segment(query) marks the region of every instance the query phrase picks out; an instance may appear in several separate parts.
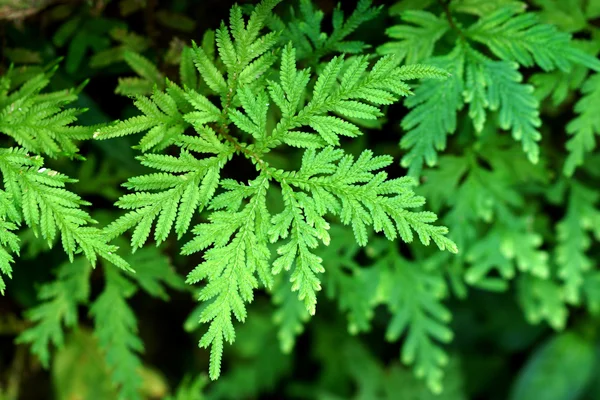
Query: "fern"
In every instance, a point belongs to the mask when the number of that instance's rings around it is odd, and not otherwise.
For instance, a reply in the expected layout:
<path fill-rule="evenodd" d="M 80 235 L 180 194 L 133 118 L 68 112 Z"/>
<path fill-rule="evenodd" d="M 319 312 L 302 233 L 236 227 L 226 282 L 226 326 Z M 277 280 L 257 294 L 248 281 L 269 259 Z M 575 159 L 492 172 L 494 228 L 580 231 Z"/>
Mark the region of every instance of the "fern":
<path fill-rule="evenodd" d="M 181 279 L 173 270 L 168 259 L 153 248 L 145 248 L 127 257 L 127 261 L 132 265 L 144 266 L 138 272 L 129 279 L 124 276 L 121 270 L 109 265 L 104 266 L 105 279 L 106 283 L 103 291 L 90 306 L 90 315 L 94 318 L 95 330 L 94 334 L 98 338 L 100 347 L 105 353 L 106 364 L 111 370 L 112 383 L 119 389 L 119 398 L 126 399 L 135 399 L 142 398 L 140 391 L 142 380 L 141 371 L 142 361 L 139 354 L 144 350 L 143 344 L 137 333 L 137 319 L 127 300 L 135 294 L 139 288 L 152 296 L 167 300 L 166 287 L 181 290 L 183 283 Z"/>
<path fill-rule="evenodd" d="M 445 18 L 426 11 L 407 11 L 402 14 L 403 24 L 388 29 L 387 34 L 392 38 L 401 40 L 383 45 L 377 50 L 383 54 L 394 53 L 406 58 L 409 63 L 428 61 L 447 68 L 454 76 L 445 82 L 429 82 L 417 89 L 413 98 L 407 99 L 406 105 L 413 110 L 402 120 L 402 127 L 408 131 L 399 144 L 410 151 L 402 158 L 402 164 L 414 176 L 420 175 L 424 164 L 432 166 L 437 164 L 437 153 L 446 148 L 446 136 L 456 131 L 456 114 L 465 104 L 469 104 L 469 115 L 477 132 L 481 132 L 487 118 L 486 110 L 498 111 L 498 127 L 504 130 L 512 130 L 513 139 L 522 142 L 522 147 L 532 163 L 539 161 L 540 120 L 539 115 L 539 103 L 533 94 L 534 88 L 521 82 L 522 77 L 518 70 L 519 65 L 525 67 L 537 65 L 545 71 L 569 71 L 574 66 L 579 65 L 600 71 L 600 62 L 573 45 L 569 34 L 558 31 L 554 26 L 540 23 L 538 16 L 533 13 L 521 13 L 522 7 L 516 2 L 497 3 L 489 4 L 491 13 L 484 13 L 480 5 L 458 3 L 451 7 L 442 7 Z M 458 35 L 455 47 L 447 55 L 433 57 L 436 43 L 451 33 Z M 460 13 L 473 13 L 475 9 L 480 17 L 477 21 L 466 27 L 461 24 Z M 486 46 L 488 50 L 502 61 L 495 60 L 481 53 L 475 46 L 480 44 Z"/>
<path fill-rule="evenodd" d="M 180 238 L 187 232 L 194 216 L 206 209 L 209 222 L 194 227 L 195 237 L 182 248 L 183 255 L 204 251 L 204 261 L 189 274 L 187 280 L 191 285 L 205 279 L 208 283 L 200 292 L 200 300 L 207 303 L 200 315 L 201 322 L 210 324 L 200 343 L 202 347 L 211 347 L 210 377 L 215 380 L 219 375 L 224 342 L 234 342 L 235 334 L 233 319 L 244 321 L 247 315 L 246 304 L 252 301 L 254 290 L 260 285 L 271 288 L 274 275 L 290 270 L 291 291 L 297 291 L 309 314 L 314 314 L 323 266 L 315 252 L 320 242 L 329 244 L 327 215 L 339 218 L 344 225 L 351 225 L 357 242 L 363 246 L 367 244 L 367 227 L 383 233 L 391 240 L 399 237 L 409 243 L 416 233 L 424 245 L 434 241 L 440 249 L 457 252 L 455 244 L 446 238 L 446 228 L 432 225 L 436 218 L 433 213 L 411 210 L 424 205 L 424 199 L 414 195 L 410 179 L 389 179 L 381 169 L 390 164 L 392 158 L 365 151 L 356 160 L 339 148 L 343 137 L 357 137 L 361 132 L 354 119 L 375 119 L 383 115 L 380 108 L 412 93 L 406 80 L 425 78 L 445 79 L 448 73 L 436 67 L 416 65 L 399 67 L 394 57 L 382 57 L 369 68 L 368 58 L 363 56 L 349 59 L 336 55 L 315 78 L 308 69 L 297 70 L 296 49 L 289 43 L 279 48 L 278 33 L 260 34 L 278 1 L 265 1 L 257 5 L 246 23 L 238 6 L 232 8 L 228 27 L 223 23 L 215 35 L 219 58 L 224 68 L 218 67 L 202 47 L 192 46 L 192 58 L 201 77 L 210 90 L 206 96 L 191 88 L 182 88 L 168 81 L 165 92 L 156 89 L 150 98 L 138 97 L 135 103 L 143 114 L 98 130 L 93 136 L 102 139 L 145 132 L 138 148 L 147 154 L 140 157 L 141 163 L 160 172 L 129 179 L 126 186 L 136 192 L 124 196 L 116 203 L 119 207 L 131 210 L 108 226 L 104 232 L 111 239 L 133 228 L 132 247 L 139 248 L 146 242 L 154 225 L 154 238 L 157 243 L 164 241 L 173 229 Z M 306 149 L 299 171 L 287 171 L 271 166 L 265 157 L 271 150 L 283 144 Z M 230 179 L 220 179 L 223 170 L 233 156 L 242 156 L 255 166 L 258 176 L 246 184 Z M 284 202 L 284 210 L 275 214 L 267 208 L 266 195 L 279 190 Z M 168 146 L 178 147 L 177 156 L 155 153 Z M 277 243 L 278 258 L 272 263 L 269 243 Z M 210 91 L 220 98 L 220 107 L 210 100 Z M 347 23 L 354 27 L 356 18 L 351 16 Z M 272 67 L 278 60 L 280 65 L 278 71 Z M 367 7 L 369 2 L 361 2 L 359 8 Z M 274 126 L 267 121 L 278 117 Z"/>
<path fill-rule="evenodd" d="M 320 9 L 312 0 L 267 0 L 231 7 L 222 23 L 206 28 L 225 8 L 187 0 L 166 4 L 142 0 L 53 4 L 51 0 L 7 0 L 0 7 L 0 17 L 6 24 L 0 67 L 0 291 L 9 296 L 1 305 L 0 334 L 16 337 L 14 349 L 3 348 L 6 385 L 0 388 L 0 398 L 31 397 L 50 385 L 56 398 L 173 399 L 288 397 L 324 399 L 493 398 L 499 384 L 513 400 L 554 395 L 595 399 L 594 351 L 600 303 L 600 271 L 596 265 L 600 235 L 599 157 L 595 143 L 600 127 L 596 110 L 600 92 L 599 0 L 399 0 L 393 5 L 364 0 Z M 182 327 L 196 343 L 186 343 L 174 323 L 191 309 Z M 529 360 L 521 372 L 510 368 L 515 358 Z M 47 60 L 64 53 L 65 63 Z M 26 362 L 28 349 L 39 362 Z M 319 374 L 305 373 L 318 364 Z"/>
<path fill-rule="evenodd" d="M 74 261 L 61 264 L 58 268 L 57 275 L 57 280 L 46 284 L 41 287 L 38 295 L 42 303 L 27 312 L 26 317 L 36 324 L 24 332 L 16 340 L 21 343 L 31 343 L 31 352 L 38 357 L 43 366 L 48 367 L 50 358 L 50 343 L 57 347 L 63 347 L 64 341 L 63 323 L 66 328 L 74 328 L 78 321 L 78 306 L 87 302 L 89 295 L 89 275 L 91 271 L 89 263 L 83 257 L 77 257 Z"/>
<path fill-rule="evenodd" d="M 125 277 L 122 270 L 109 264 L 103 265 L 106 284 L 102 292 L 94 299 L 89 308 L 95 326 L 94 335 L 98 338 L 99 346 L 104 353 L 106 365 L 111 372 L 112 382 L 118 390 L 119 398 L 126 399 L 142 398 L 140 392 L 142 383 L 140 354 L 144 348 L 141 340 L 137 334 L 137 320 L 127 300 L 133 296 L 140 288 L 152 296 L 165 300 L 169 299 L 164 287 L 182 290 L 183 282 L 173 270 L 168 259 L 153 248 L 147 248 L 125 257 L 128 263 L 145 267 L 129 279 Z M 58 267 L 57 280 L 43 285 L 38 295 L 42 303 L 26 312 L 26 316 L 34 325 L 22 333 L 18 338 L 18 342 L 31 344 L 32 351 L 46 368 L 50 359 L 50 344 L 61 349 L 64 344 L 65 328 L 74 328 L 78 321 L 78 307 L 87 304 L 90 299 L 89 281 L 91 270 L 89 261 L 82 257 L 78 257 L 72 262 L 67 262 Z"/>
<path fill-rule="evenodd" d="M 10 84 L 14 72 L 10 72 L 0 78 L 0 131 L 10 137 L 19 147 L 0 148 L 0 166 L 4 187 L 1 213 L 6 232 L 0 238 L 2 246 L 8 246 L 13 251 L 18 252 L 18 244 L 11 230 L 24 223 L 51 245 L 60 236 L 63 248 L 71 260 L 80 250 L 93 265 L 99 256 L 124 269 L 130 269 L 129 265 L 116 253 L 117 246 L 108 244 L 100 229 L 88 225 L 96 222 L 80 207 L 90 204 L 66 189 L 66 184 L 74 181 L 65 175 L 45 167 L 42 155 L 53 157 L 64 154 L 73 156 L 77 151 L 76 140 L 88 138 L 91 132 L 90 128 L 70 125 L 82 110 L 64 107 L 77 99 L 77 91 L 68 90 L 46 93 L 39 93 L 48 85 L 52 72 L 37 75 L 16 89 Z M 11 257 L 4 249 L 1 253 L 1 271 L 10 276 Z"/>
<path fill-rule="evenodd" d="M 64 109 L 65 105 L 72 103 L 77 97 L 77 90 L 66 90 L 44 94 L 39 94 L 50 82 L 52 71 L 47 74 L 40 74 L 29 80 L 17 90 L 11 87 L 11 72 L 0 78 L 0 132 L 9 136 L 27 151 L 39 154 L 43 154 L 55 157 L 61 154 L 72 155 L 78 151 L 74 141 L 89 138 L 91 129 L 81 126 L 69 126 L 82 110 L 73 108 Z"/>
<path fill-rule="evenodd" d="M 274 14 L 270 17 L 268 25 L 273 32 L 282 31 L 281 39 L 282 43 L 292 42 L 297 52 L 298 60 L 305 61 L 309 64 L 315 64 L 321 58 L 330 53 L 360 54 L 370 47 L 362 41 L 356 40 L 345 40 L 360 27 L 359 26 L 376 17 L 381 11 L 382 6 L 372 7 L 372 0 L 362 0 L 358 1 L 355 9 L 349 17 L 344 20 L 344 14 L 339 4 L 333 11 L 332 20 L 332 31 L 330 35 L 322 31 L 322 24 L 324 16 L 323 12 L 314 8 L 310 0 L 300 0 L 298 10 L 299 16 L 294 15 L 287 24 Z"/>
<path fill-rule="evenodd" d="M 18 255 L 20 248 L 18 236 L 14 232 L 17 228 L 16 222 L 18 219 L 18 214 L 14 205 L 6 192 L 0 190 L 0 272 L 10 278 L 12 273 L 12 268 L 11 264 L 15 261 L 11 252 Z M 0 293 L 4 295 L 6 284 L 0 274 Z"/>
<path fill-rule="evenodd" d="M 98 338 L 99 345 L 106 353 L 107 364 L 112 370 L 113 383 L 120 386 L 119 395 L 121 399 L 141 399 L 138 391 L 141 385 L 141 378 L 138 371 L 142 365 L 138 353 L 143 352 L 143 345 L 137 334 L 137 320 L 126 299 L 134 294 L 136 287 L 119 274 L 117 269 L 105 268 L 106 285 L 103 291 L 91 306 L 90 313 L 94 320 L 95 334 Z"/>
<path fill-rule="evenodd" d="M 574 181 L 570 186 L 569 198 L 565 217 L 557 224 L 557 238 L 559 243 L 556 248 L 556 261 L 558 265 L 558 275 L 564 282 L 565 298 L 568 302 L 576 304 L 580 303 L 582 290 L 587 275 L 591 273 L 593 263 L 586 254 L 591 244 L 591 240 L 586 231 L 590 230 L 594 232 L 594 237 L 600 237 L 600 232 L 598 228 L 600 220 L 600 212 L 595 205 L 598 200 L 598 196 L 588 188 Z"/>
<path fill-rule="evenodd" d="M 351 333 L 365 332 L 370 330 L 371 320 L 375 314 L 375 308 L 383 304 L 391 315 L 384 337 L 389 341 L 397 341 L 400 336 L 407 336 L 402 345 L 401 358 L 406 365 L 414 364 L 415 376 L 424 380 L 428 388 L 436 394 L 442 391 L 443 369 L 449 361 L 449 357 L 441 345 L 449 342 L 454 336 L 448 325 L 451 319 L 451 314 L 442 301 L 448 294 L 445 281 L 441 273 L 428 267 L 426 260 L 411 261 L 401 256 L 395 244 L 375 238 L 370 241 L 367 249 L 368 261 L 361 266 L 357 263 L 358 247 L 351 242 L 341 242 L 322 251 L 323 256 L 328 256 L 327 283 L 329 289 L 335 288 L 337 300 L 342 311 L 347 311 L 348 329 Z M 340 226 L 333 233 L 344 234 Z"/>
<path fill-rule="evenodd" d="M 584 84 L 582 90 L 584 97 L 575 105 L 575 111 L 580 114 L 567 125 L 567 132 L 571 137 L 566 145 L 569 154 L 564 166 L 564 173 L 569 176 L 573 174 L 575 168 L 583 163 L 585 154 L 591 152 L 595 147 L 595 135 L 598 135 L 600 131 L 600 120 L 597 114 L 593 112 L 593 104 L 597 104 L 600 98 L 600 74 L 593 74 Z"/>

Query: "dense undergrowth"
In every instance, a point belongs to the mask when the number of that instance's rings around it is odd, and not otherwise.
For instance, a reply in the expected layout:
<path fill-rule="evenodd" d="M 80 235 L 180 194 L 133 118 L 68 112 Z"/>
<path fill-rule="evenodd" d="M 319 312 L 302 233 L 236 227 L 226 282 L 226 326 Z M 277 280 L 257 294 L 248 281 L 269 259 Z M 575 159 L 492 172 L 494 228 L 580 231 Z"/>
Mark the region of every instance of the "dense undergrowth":
<path fill-rule="evenodd" d="M 596 399 L 600 390 L 599 365 L 600 257 L 600 158 L 595 145 L 600 129 L 600 0 L 402 0 L 397 3 L 263 0 L 259 2 L 124 0 L 100 1 L 0 0 L 0 176 L 0 399 L 232 399 L 257 398 L 364 399 Z"/>

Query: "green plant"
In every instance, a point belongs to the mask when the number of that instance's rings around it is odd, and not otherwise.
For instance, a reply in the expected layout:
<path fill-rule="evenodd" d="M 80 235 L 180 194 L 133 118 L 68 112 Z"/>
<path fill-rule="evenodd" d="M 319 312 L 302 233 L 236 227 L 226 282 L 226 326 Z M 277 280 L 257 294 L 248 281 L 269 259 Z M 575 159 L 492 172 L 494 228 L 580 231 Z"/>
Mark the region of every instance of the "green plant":
<path fill-rule="evenodd" d="M 330 22 L 319 2 L 266 0 L 243 6 L 225 4 L 229 17 L 213 32 L 202 19 L 208 5 L 121 0 L 114 8 L 107 2 L 38 6 L 18 13 L 51 22 L 52 40 L 30 43 L 35 28 L 8 29 L 7 64 L 0 76 L 0 175 L 0 291 L 17 304 L 0 321 L 0 331 L 14 335 L 17 350 L 2 397 L 17 398 L 24 345 L 51 374 L 56 398 L 255 398 L 266 392 L 282 391 L 286 397 L 330 399 L 463 398 L 581 398 L 593 396 L 600 292 L 596 242 L 600 237 L 600 194 L 595 186 L 600 170 L 594 142 L 600 126 L 595 106 L 599 94 L 600 4 L 594 0 L 545 1 L 481 0 L 399 1 L 388 9 L 365 0 L 333 7 Z M 204 351 L 187 345 L 167 319 L 182 313 L 189 315 L 183 325 Z M 525 354 L 529 360 L 513 382 L 514 370 Z M 313 367 L 319 362 L 318 377 L 298 372 Z M 538 383 L 546 378 L 558 383 L 550 388 Z M 164 368 L 159 354 L 174 357 Z M 55 57 L 66 53 L 64 70 Z M 157 35 L 157 23 L 167 34 Z"/>

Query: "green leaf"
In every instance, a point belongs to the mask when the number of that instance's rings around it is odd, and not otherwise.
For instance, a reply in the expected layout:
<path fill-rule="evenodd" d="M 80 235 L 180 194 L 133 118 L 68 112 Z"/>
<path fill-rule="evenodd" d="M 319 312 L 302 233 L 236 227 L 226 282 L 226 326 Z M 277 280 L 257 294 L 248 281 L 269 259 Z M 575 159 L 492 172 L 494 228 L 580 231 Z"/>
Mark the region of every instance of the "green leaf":
<path fill-rule="evenodd" d="M 595 362 L 595 347 L 592 342 L 573 332 L 567 332 L 553 337 L 538 347 L 519 374 L 511 392 L 510 400 L 523 400 L 535 397 L 551 400 L 573 400 L 579 398 L 593 374 Z"/>

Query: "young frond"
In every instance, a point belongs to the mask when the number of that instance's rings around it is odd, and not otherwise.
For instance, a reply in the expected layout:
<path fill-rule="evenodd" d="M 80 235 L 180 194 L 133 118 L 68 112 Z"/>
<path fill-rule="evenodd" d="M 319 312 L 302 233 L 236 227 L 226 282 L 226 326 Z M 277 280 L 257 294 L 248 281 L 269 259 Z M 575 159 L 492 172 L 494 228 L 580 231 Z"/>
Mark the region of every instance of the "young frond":
<path fill-rule="evenodd" d="M 188 230 L 191 219 L 196 212 L 202 211 L 212 197 L 218 185 L 221 169 L 229 157 L 229 153 L 197 160 L 190 152 L 182 149 L 179 157 L 155 154 L 150 154 L 140 157 L 142 164 L 148 167 L 156 169 L 162 172 L 130 178 L 124 186 L 137 192 L 120 197 L 116 204 L 121 208 L 131 210 L 105 228 L 105 234 L 112 239 L 135 226 L 131 242 L 133 249 L 142 247 L 149 237 L 153 223 L 156 219 L 154 234 L 155 242 L 160 243 L 166 239 L 174 227 L 179 238 Z"/>
<path fill-rule="evenodd" d="M 317 274 L 324 272 L 321 258 L 314 251 L 319 241 L 326 245 L 330 243 L 329 224 L 324 217 L 325 213 L 338 216 L 343 224 L 351 225 L 358 245 L 365 246 L 368 240 L 367 227 L 372 226 L 376 232 L 383 232 L 390 241 L 398 237 L 407 242 L 412 242 L 415 231 L 421 242 L 427 246 L 432 239 L 440 249 L 457 252 L 456 245 L 446 237 L 447 228 L 431 225 L 436 219 L 435 214 L 428 212 L 417 212 L 409 210 L 424 205 L 424 198 L 415 195 L 411 188 L 415 183 L 410 179 L 387 179 L 387 173 L 377 171 L 390 164 L 392 158 L 385 156 L 374 157 L 371 151 L 364 151 L 357 160 L 341 151 L 328 147 L 319 152 L 311 149 L 305 151 L 300 170 L 296 172 L 275 171 L 273 177 L 281 183 L 285 207 L 283 211 L 273 217 L 270 231 L 271 241 L 290 238 L 277 249 L 279 256 L 273 263 L 273 273 L 291 269 L 292 290 L 299 292 L 299 298 L 304 301 L 307 309 L 311 314 L 315 313 L 316 293 L 322 288 Z"/>
<path fill-rule="evenodd" d="M 211 348 L 210 376 L 214 381 L 220 374 L 221 359 L 225 340 L 231 344 L 235 338 L 232 316 L 239 321 L 244 321 L 247 313 L 245 304 L 253 300 L 253 291 L 258 285 L 255 273 L 259 276 L 263 284 L 269 288 L 272 284 L 272 278 L 269 269 L 270 252 L 266 237 L 270 216 L 266 207 L 265 198 L 269 180 L 261 176 L 248 186 L 231 182 L 227 185 L 229 191 L 214 198 L 211 208 L 222 208 L 226 207 L 227 211 L 218 211 L 211 214 L 209 224 L 200 224 L 194 230 L 197 236 L 183 247 L 183 254 L 189 254 L 210 248 L 204 252 L 204 261 L 187 276 L 187 283 L 196 283 L 202 280 L 208 280 L 207 284 L 200 292 L 200 300 L 208 303 L 200 315 L 200 322 L 209 323 L 209 328 L 200 341 L 200 346 Z M 238 210 L 243 200 L 248 198 L 248 203 Z"/>
<path fill-rule="evenodd" d="M 356 57 L 344 66 L 344 60 L 340 57 L 335 57 L 325 65 L 314 86 L 311 100 L 298 111 L 302 93 L 310 78 L 309 70 L 296 70 L 296 51 L 289 43 L 283 50 L 281 58 L 280 78 L 279 82 L 269 81 L 269 93 L 271 98 L 281 111 L 283 117 L 269 136 L 257 142 L 256 147 L 260 152 L 284 142 L 293 146 L 314 148 L 340 144 L 339 136 L 355 137 L 360 134 L 359 128 L 353 123 L 342 119 L 376 119 L 382 115 L 380 107 L 397 102 L 400 97 L 412 94 L 410 87 L 403 81 L 422 77 L 444 79 L 448 77 L 447 73 L 438 68 L 421 66 L 399 67 L 393 56 L 381 57 L 369 71 L 367 58 L 363 56 Z M 292 130 L 304 126 L 308 126 L 315 130 L 318 136 Z M 340 116 L 326 115 L 332 112 Z"/>
<path fill-rule="evenodd" d="M 443 227 L 435 227 L 430 224 L 437 220 L 433 213 L 408 211 L 424 204 L 425 199 L 414 194 L 412 188 L 415 184 L 411 178 L 404 178 L 388 180 L 385 172 L 377 171 L 393 162 L 390 156 L 374 156 L 371 151 L 365 150 L 357 160 L 341 151 L 328 147 L 318 153 L 313 150 L 307 150 L 304 155 L 301 168 L 297 173 L 282 177 L 282 181 L 312 194 L 312 199 L 301 197 L 302 206 L 311 225 L 317 227 L 319 223 L 310 221 L 317 216 L 329 212 L 340 217 L 342 223 L 352 225 L 357 243 L 364 247 L 368 242 L 366 226 L 373 226 L 376 232 L 383 232 L 390 241 L 399 236 L 404 242 L 411 242 L 413 238 L 412 230 L 417 234 L 421 242 L 427 246 L 432 239 L 440 249 L 458 252 L 455 244 L 445 237 L 447 230 Z M 325 232 L 319 234 L 323 241 L 327 243 L 329 238 Z M 310 206 L 303 201 L 311 199 Z"/>
<path fill-rule="evenodd" d="M 137 97 L 135 104 L 143 114 L 98 130 L 94 136 L 100 139 L 145 132 L 138 147 L 144 154 L 137 159 L 156 172 L 130 178 L 124 186 L 134 192 L 123 196 L 115 204 L 128 212 L 110 224 L 103 232 L 110 239 L 132 229 L 131 243 L 134 250 L 142 247 L 152 232 L 158 245 L 174 230 L 180 238 L 188 231 L 194 217 L 204 211 L 208 221 L 193 228 L 194 238 L 182 247 L 182 254 L 202 253 L 202 261 L 187 277 L 188 285 L 206 281 L 198 295 L 203 306 L 193 313 L 208 326 L 198 345 L 210 349 L 210 379 L 219 377 L 224 344 L 235 341 L 234 320 L 245 321 L 254 290 L 261 285 L 271 289 L 275 275 L 280 274 L 275 292 L 282 347 L 289 351 L 305 320 L 316 311 L 317 294 L 321 289 L 320 273 L 326 272 L 317 247 L 330 242 L 328 217 L 336 217 L 351 227 L 359 245 L 367 245 L 370 226 L 391 240 L 413 241 L 415 234 L 426 245 L 433 241 L 442 250 L 457 252 L 456 244 L 446 237 L 447 228 L 433 225 L 437 215 L 419 210 L 425 199 L 414 194 L 412 179 L 390 179 L 380 170 L 391 163 L 391 157 L 374 155 L 367 149 L 356 160 L 339 149 L 342 137 L 352 138 L 361 134 L 357 120 L 376 120 L 383 116 L 383 108 L 413 94 L 408 80 L 428 78 L 443 80 L 449 77 L 444 65 L 400 65 L 394 56 L 384 56 L 371 63 L 369 56 L 337 56 L 321 66 L 318 75 L 297 67 L 298 53 L 293 39 L 281 46 L 280 33 L 262 33 L 278 0 L 267 0 L 254 7 L 247 22 L 240 7 L 232 7 L 228 24 L 223 23 L 215 33 L 216 51 L 212 55 L 209 44 L 195 45 L 181 58 L 194 63 L 202 82 L 197 84 L 190 64 L 181 69 L 188 83 L 183 89 L 167 80 L 166 91 L 155 89 L 151 97 Z M 327 38 L 320 33 L 320 17 L 305 0 L 301 5 L 303 15 L 312 20 L 299 31 L 311 41 L 311 53 L 348 50 L 345 38 L 362 23 L 380 11 L 368 1 L 360 0 L 356 12 L 344 21 L 340 9 L 334 12 L 333 34 Z M 306 149 L 299 171 L 291 172 L 272 167 L 265 155 L 282 144 Z M 236 155 L 251 162 L 259 176 L 246 184 L 222 177 L 226 164 Z M 284 208 L 272 216 L 266 204 L 272 190 L 281 194 Z M 277 258 L 271 260 L 270 244 L 276 243 Z M 271 67 L 279 60 L 278 71 Z M 158 152 L 168 147 L 168 155 Z"/>

